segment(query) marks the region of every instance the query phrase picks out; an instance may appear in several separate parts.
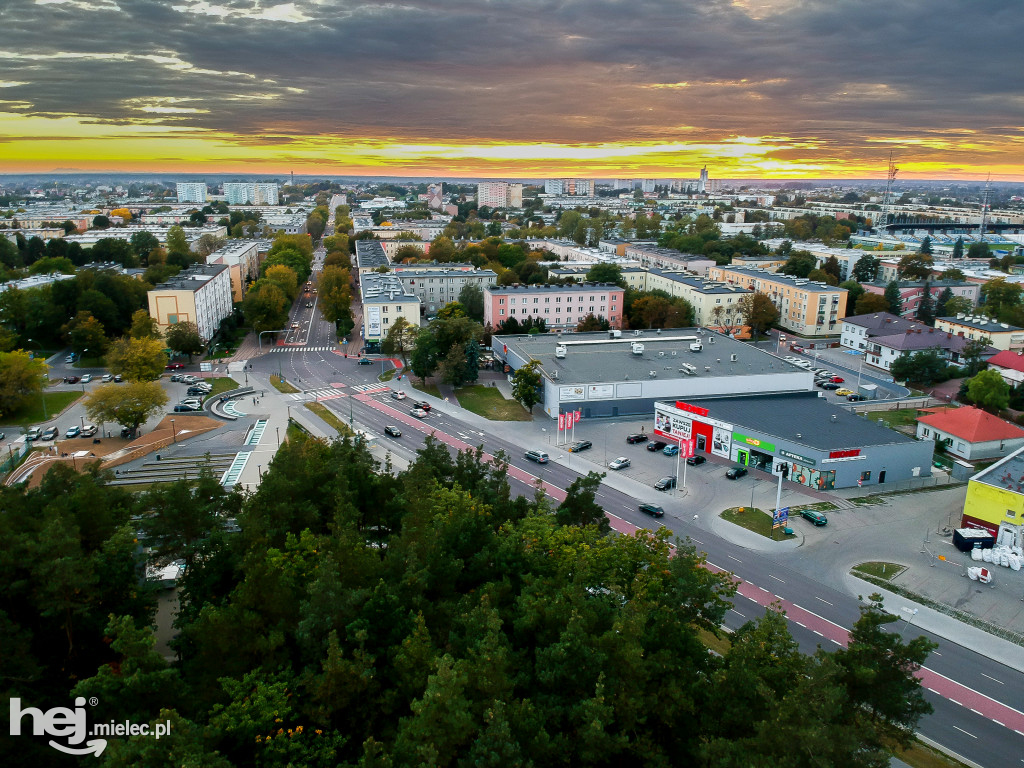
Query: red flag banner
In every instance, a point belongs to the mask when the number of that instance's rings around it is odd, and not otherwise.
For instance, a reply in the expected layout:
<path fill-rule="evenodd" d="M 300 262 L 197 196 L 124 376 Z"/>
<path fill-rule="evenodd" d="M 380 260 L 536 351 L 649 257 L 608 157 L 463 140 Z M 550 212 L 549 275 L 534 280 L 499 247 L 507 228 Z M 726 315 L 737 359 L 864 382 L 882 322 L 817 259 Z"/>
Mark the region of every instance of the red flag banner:
<path fill-rule="evenodd" d="M 558 420 L 558 430 L 561 431 L 565 429 L 565 414 L 559 413 Z"/>
<path fill-rule="evenodd" d="M 574 419 L 573 424 L 578 423 L 581 419 L 582 411 L 578 410 L 574 412 Z"/>

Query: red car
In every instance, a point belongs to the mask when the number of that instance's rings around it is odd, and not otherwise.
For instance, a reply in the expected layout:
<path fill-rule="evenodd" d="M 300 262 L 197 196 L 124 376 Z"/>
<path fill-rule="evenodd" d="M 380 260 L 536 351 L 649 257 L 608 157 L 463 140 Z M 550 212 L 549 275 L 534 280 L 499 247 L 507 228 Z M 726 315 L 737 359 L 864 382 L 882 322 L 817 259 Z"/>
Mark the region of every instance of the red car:
<path fill-rule="evenodd" d="M 839 376 L 835 376 L 828 380 L 832 382 L 832 383 L 841 384 L 845 382 L 845 379 Z"/>
<path fill-rule="evenodd" d="M 174 362 L 170 363 L 166 366 L 166 370 L 175 370 L 182 369 L 186 366 L 180 362 Z"/>

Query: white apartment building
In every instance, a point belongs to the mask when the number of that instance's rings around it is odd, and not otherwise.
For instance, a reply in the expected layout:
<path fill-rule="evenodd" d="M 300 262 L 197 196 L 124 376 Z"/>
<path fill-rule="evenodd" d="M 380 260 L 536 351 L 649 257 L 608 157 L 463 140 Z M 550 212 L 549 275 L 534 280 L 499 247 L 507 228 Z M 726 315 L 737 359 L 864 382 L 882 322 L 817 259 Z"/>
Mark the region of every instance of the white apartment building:
<path fill-rule="evenodd" d="M 641 186 L 641 191 L 644 193 L 651 193 L 655 192 L 655 188 L 657 183 L 657 179 L 642 179 Z"/>
<path fill-rule="evenodd" d="M 477 196 L 479 207 L 487 206 L 493 208 L 517 208 L 522 207 L 522 195 L 523 185 L 519 183 L 497 182 L 483 182 L 478 184 Z"/>
<path fill-rule="evenodd" d="M 179 203 L 205 203 L 207 200 L 207 185 L 204 183 L 193 182 L 181 183 L 176 183 L 177 199 Z"/>
<path fill-rule="evenodd" d="M 545 182 L 545 194 L 560 195 L 583 196 L 590 196 L 593 192 L 593 182 L 588 179 L 547 179 Z"/>
<path fill-rule="evenodd" d="M 172 325 L 186 321 L 195 323 L 204 342 L 208 342 L 217 331 L 222 320 L 231 315 L 233 309 L 231 284 L 228 266 L 223 264 L 194 265 L 148 292 L 149 315 L 155 319 L 162 334 Z"/>
<path fill-rule="evenodd" d="M 394 273 L 399 279 L 406 292 L 419 298 L 423 312 L 431 316 L 447 304 L 458 300 L 463 287 L 468 284 L 476 286 L 483 290 L 496 284 L 497 276 L 492 270 L 471 268 L 439 269 L 417 269 L 415 264 L 407 267 L 396 267 Z M 440 265 L 458 267 L 461 265 Z"/>
<path fill-rule="evenodd" d="M 219 264 L 228 266 L 233 299 L 236 302 L 242 302 L 249 284 L 258 277 L 259 253 L 257 241 L 251 240 L 231 240 L 222 248 L 210 254 L 207 258 L 207 264 Z"/>
<path fill-rule="evenodd" d="M 226 203 L 233 205 L 278 205 L 279 195 L 279 189 L 277 183 L 249 183 L 227 182 L 223 184 Z"/>
<path fill-rule="evenodd" d="M 364 319 L 363 334 L 364 341 L 369 345 L 379 344 L 385 338 L 392 325 L 401 317 L 414 328 L 418 327 L 420 322 L 420 301 L 417 296 L 406 293 L 401 281 L 394 273 L 368 273 L 360 275 L 360 286 Z"/>

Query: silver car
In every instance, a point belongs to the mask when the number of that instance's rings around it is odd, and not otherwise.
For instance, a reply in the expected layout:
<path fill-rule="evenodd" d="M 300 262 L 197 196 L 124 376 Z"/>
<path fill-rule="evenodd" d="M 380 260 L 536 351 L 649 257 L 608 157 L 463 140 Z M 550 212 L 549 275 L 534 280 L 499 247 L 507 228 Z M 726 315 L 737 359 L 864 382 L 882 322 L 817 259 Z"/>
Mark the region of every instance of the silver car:
<path fill-rule="evenodd" d="M 631 465 L 630 459 L 623 457 L 618 457 L 610 462 L 608 466 L 610 469 L 617 470 L 625 468 Z"/>

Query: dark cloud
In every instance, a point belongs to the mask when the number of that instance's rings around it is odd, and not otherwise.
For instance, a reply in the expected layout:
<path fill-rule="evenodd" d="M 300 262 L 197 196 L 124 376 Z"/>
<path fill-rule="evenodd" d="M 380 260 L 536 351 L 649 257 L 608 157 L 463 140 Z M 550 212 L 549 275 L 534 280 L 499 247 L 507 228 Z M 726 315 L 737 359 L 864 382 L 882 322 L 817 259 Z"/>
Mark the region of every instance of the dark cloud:
<path fill-rule="evenodd" d="M 738 135 L 810 138 L 830 151 L 863 151 L 872 137 L 917 138 L 927 131 L 934 142 L 974 143 L 979 137 L 956 131 L 993 129 L 998 138 L 1024 125 L 1019 3 L 1003 0 L 970 5 L 959 0 L 753 0 L 690 2 L 679 0 L 405 0 L 400 4 L 297 0 L 288 4 L 265 0 L 50 0 L 45 4 L 8 0 L 0 10 L 6 40 L 0 56 L 0 81 L 26 83 L 0 89 L 0 98 L 32 105 L 22 112 L 47 116 L 78 115 L 116 125 L 143 121 L 287 141 L 289 136 L 416 137 L 430 141 L 612 142 L 686 139 L 711 141 Z"/>

